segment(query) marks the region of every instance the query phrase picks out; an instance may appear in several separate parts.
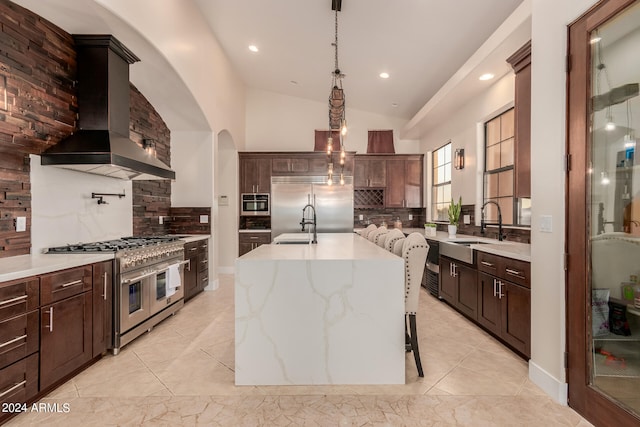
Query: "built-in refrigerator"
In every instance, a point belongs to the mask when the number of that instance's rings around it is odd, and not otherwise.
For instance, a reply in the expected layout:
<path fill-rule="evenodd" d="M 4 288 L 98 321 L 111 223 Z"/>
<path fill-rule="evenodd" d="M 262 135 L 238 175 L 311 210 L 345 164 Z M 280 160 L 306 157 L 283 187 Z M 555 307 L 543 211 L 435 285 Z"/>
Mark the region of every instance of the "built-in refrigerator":
<path fill-rule="evenodd" d="M 328 185 L 326 176 L 273 176 L 271 180 L 271 196 L 272 200 L 271 213 L 271 235 L 273 239 L 283 233 L 302 233 L 303 208 L 308 204 L 312 204 L 316 209 L 317 233 L 344 232 L 353 232 L 353 177 L 349 176 L 345 177 L 345 185 L 336 184 Z M 311 218 L 312 214 L 309 208 L 306 213 L 306 218 Z"/>

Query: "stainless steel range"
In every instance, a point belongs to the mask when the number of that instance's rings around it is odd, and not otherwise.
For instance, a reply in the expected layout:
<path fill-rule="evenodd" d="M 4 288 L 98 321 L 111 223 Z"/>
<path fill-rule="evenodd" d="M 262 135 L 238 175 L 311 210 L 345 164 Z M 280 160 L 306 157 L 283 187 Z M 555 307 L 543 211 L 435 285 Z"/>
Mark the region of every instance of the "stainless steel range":
<path fill-rule="evenodd" d="M 150 237 L 130 237 L 108 241 L 49 248 L 46 253 L 115 252 L 114 275 L 114 328 L 112 348 L 113 354 L 117 354 L 121 348 L 178 310 L 183 306 L 184 289 L 183 285 L 184 275 L 184 266 L 190 263 L 184 260 L 184 243 L 175 236 L 154 236 Z"/>

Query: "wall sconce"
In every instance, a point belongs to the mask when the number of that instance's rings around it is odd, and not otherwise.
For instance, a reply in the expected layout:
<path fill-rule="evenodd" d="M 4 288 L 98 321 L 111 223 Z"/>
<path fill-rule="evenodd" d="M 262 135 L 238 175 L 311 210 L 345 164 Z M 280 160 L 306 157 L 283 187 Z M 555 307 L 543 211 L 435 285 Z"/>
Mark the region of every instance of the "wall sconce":
<path fill-rule="evenodd" d="M 142 143 L 143 148 L 149 155 L 154 156 L 156 155 L 156 145 L 154 140 L 152 139 L 144 139 L 143 138 Z"/>
<path fill-rule="evenodd" d="M 457 149 L 455 150 L 454 159 L 454 168 L 458 170 L 464 169 L 464 165 L 465 161 L 464 158 L 464 149 Z"/>

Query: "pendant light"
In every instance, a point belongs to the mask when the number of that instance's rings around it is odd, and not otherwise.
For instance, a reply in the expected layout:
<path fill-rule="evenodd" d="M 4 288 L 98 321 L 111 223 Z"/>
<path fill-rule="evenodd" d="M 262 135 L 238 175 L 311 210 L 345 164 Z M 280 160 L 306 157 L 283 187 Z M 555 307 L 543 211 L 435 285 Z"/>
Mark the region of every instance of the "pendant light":
<path fill-rule="evenodd" d="M 339 67 L 338 56 L 338 13 L 341 9 L 341 0 L 332 0 L 332 8 L 335 12 L 335 37 L 333 45 L 334 49 L 334 70 L 332 73 L 332 81 L 329 99 L 329 133 L 326 150 L 328 159 L 327 176 L 327 184 L 332 185 L 333 183 L 334 168 L 333 164 L 334 138 L 334 131 L 338 137 L 340 154 L 339 159 L 340 170 L 339 175 L 339 183 L 344 186 L 344 167 L 346 156 L 344 144 L 347 132 L 347 124 L 345 112 L 345 98 L 342 86 L 342 81 L 345 76 L 341 71 Z"/>

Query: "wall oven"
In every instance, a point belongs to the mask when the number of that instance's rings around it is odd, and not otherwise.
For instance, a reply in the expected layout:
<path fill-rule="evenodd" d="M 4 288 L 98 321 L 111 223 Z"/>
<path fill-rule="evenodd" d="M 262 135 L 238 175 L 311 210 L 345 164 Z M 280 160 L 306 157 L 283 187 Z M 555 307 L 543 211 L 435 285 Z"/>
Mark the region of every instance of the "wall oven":
<path fill-rule="evenodd" d="M 241 215 L 245 216 L 260 215 L 270 215 L 270 197 L 269 193 L 241 193 Z"/>

